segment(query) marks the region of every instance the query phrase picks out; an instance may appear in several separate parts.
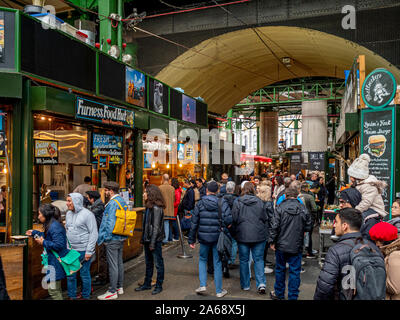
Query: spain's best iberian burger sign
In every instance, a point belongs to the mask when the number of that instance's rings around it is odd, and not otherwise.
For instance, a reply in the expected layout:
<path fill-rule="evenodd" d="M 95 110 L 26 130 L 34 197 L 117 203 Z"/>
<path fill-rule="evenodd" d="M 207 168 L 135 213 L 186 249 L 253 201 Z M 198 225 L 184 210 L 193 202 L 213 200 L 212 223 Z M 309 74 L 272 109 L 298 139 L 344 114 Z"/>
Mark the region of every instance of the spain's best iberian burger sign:
<path fill-rule="evenodd" d="M 91 121 L 98 122 L 109 125 L 125 127 L 132 128 L 134 127 L 134 112 L 126 109 L 110 105 L 99 103 L 94 101 L 79 97 L 77 97 L 76 106 L 75 117 L 78 119 L 82 119 Z"/>

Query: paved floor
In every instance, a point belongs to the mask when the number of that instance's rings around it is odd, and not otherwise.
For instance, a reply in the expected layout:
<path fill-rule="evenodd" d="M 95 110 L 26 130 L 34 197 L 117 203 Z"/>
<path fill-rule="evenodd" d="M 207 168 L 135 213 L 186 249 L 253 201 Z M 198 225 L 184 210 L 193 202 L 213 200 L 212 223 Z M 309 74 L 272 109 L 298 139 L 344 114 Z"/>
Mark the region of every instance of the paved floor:
<path fill-rule="evenodd" d="M 187 253 L 193 254 L 193 258 L 187 259 L 180 259 L 176 256 L 181 253 L 181 247 L 179 242 L 170 245 L 163 247 L 163 253 L 165 268 L 165 280 L 163 286 L 163 292 L 155 296 L 151 295 L 151 291 L 135 292 L 134 289 L 138 286 L 138 282 L 144 280 L 145 269 L 144 256 L 142 255 L 125 263 L 125 269 L 124 294 L 117 299 L 124 300 L 192 300 L 217 299 L 215 296 L 215 288 L 212 276 L 208 276 L 208 286 L 207 295 L 203 296 L 198 295 L 193 291 L 199 286 L 198 271 L 198 254 L 199 244 L 194 251 L 185 244 L 185 249 Z M 273 288 L 275 277 L 275 273 L 266 275 L 267 283 L 267 295 L 259 295 L 256 291 L 255 280 L 251 280 L 251 291 L 241 291 L 239 279 L 239 265 L 236 269 L 230 270 L 230 279 L 223 279 L 223 288 L 229 292 L 223 299 L 231 299 L 235 300 L 246 299 L 270 299 L 269 293 Z M 303 267 L 306 271 L 301 274 L 301 282 L 299 300 L 309 300 L 313 299 L 316 283 L 320 270 L 319 264 L 317 259 L 304 259 L 305 263 Z M 107 290 L 107 286 L 102 287 L 96 287 L 92 295 L 92 299 L 97 299 L 97 296 L 103 293 Z M 314 248 L 318 250 L 319 242 L 317 230 L 314 230 L 313 240 Z M 273 251 L 269 249 L 268 260 L 274 262 L 275 260 Z M 238 257 L 235 263 L 239 264 Z"/>

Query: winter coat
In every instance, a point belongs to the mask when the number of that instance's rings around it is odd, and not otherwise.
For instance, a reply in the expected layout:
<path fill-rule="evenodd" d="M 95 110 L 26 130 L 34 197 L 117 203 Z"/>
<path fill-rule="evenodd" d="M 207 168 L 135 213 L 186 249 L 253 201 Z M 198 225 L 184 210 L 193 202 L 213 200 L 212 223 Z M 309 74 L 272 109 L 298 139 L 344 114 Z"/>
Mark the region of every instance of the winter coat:
<path fill-rule="evenodd" d="M 165 235 L 164 226 L 163 219 L 164 221 L 164 213 L 163 209 L 157 206 L 152 207 L 154 208 L 147 208 L 145 214 L 143 221 L 142 228 L 143 232 L 141 242 L 143 244 L 149 244 L 150 247 L 155 248 L 156 242 L 160 242 L 164 239 Z"/>
<path fill-rule="evenodd" d="M 100 227 L 98 240 L 97 242 L 100 246 L 103 242 L 116 241 L 122 241 L 128 238 L 127 236 L 117 235 L 112 233 L 116 222 L 116 211 L 120 209 L 119 204 L 115 201 L 118 201 L 120 205 L 124 208 L 126 206 L 126 202 L 119 195 L 113 198 L 106 204 L 103 219 Z"/>
<path fill-rule="evenodd" d="M 174 210 L 174 216 L 175 218 L 172 220 L 176 220 L 176 218 L 178 212 L 178 208 L 181 201 L 182 191 L 183 190 L 179 187 L 180 188 L 175 189 L 175 193 Z"/>
<path fill-rule="evenodd" d="M 271 229 L 270 234 L 269 242 L 274 243 L 276 249 L 286 253 L 297 254 L 303 252 L 304 232 L 308 232 L 312 230 L 313 225 L 312 224 L 311 216 L 304 205 L 297 199 L 290 198 L 285 200 L 276 207 Z"/>
<path fill-rule="evenodd" d="M 262 184 L 257 187 L 258 194 L 256 195 L 263 201 L 271 201 L 271 187 L 267 185 Z"/>
<path fill-rule="evenodd" d="M 53 249 L 62 259 L 69 251 L 67 248 L 67 243 L 66 230 L 58 221 L 54 220 L 51 224 L 47 232 L 46 237 L 43 232 L 35 230 L 32 231 L 32 236 L 37 235 L 44 238 L 43 247 L 46 251 L 48 256 L 48 265 L 54 267 L 56 279 L 55 277 L 56 282 L 57 281 L 65 278 L 66 276 L 65 272 L 62 266 L 53 253 Z M 51 271 L 48 267 L 46 275 L 51 273 Z"/>
<path fill-rule="evenodd" d="M 206 188 L 204 184 L 203 185 L 200 189 L 198 189 L 200 193 L 200 197 L 202 198 L 202 197 L 206 196 Z"/>
<path fill-rule="evenodd" d="M 285 190 L 285 186 L 283 184 L 279 186 L 275 186 L 273 194 L 273 196 L 274 205 L 275 207 L 278 199 L 278 196 L 281 192 Z"/>
<path fill-rule="evenodd" d="M 222 195 L 219 196 L 222 196 L 228 203 L 230 209 L 232 210 L 233 206 L 233 205 L 235 201 L 238 197 L 238 195 L 231 193 L 226 193 Z"/>
<path fill-rule="evenodd" d="M 167 220 L 174 219 L 175 217 L 174 212 L 175 192 L 175 188 L 168 184 L 169 183 L 165 183 L 159 186 L 159 187 L 165 202 L 166 207 L 164 210 L 164 219 Z"/>
<path fill-rule="evenodd" d="M 317 212 L 318 210 L 314 197 L 308 193 L 300 193 L 299 197 L 301 198 L 304 204 L 308 211 L 311 215 L 312 219 L 315 221 L 317 216 Z"/>
<path fill-rule="evenodd" d="M 232 226 L 232 231 L 237 242 L 244 243 L 256 243 L 268 240 L 269 231 L 268 218 L 264 203 L 264 202 L 254 195 L 245 195 L 240 197 L 233 203 L 232 216 L 233 221 Z"/>
<path fill-rule="evenodd" d="M 372 209 L 368 209 L 368 210 L 362 213 L 362 224 L 360 230 L 362 236 L 370 241 L 371 241 L 371 238 L 369 234 L 369 230 L 376 224 L 382 221 L 382 217 L 373 210 Z"/>
<path fill-rule="evenodd" d="M 194 209 L 195 203 L 195 196 L 194 192 L 193 187 L 191 187 L 186 190 L 184 197 L 182 201 L 183 203 L 182 205 L 184 210 L 186 210 L 190 211 Z"/>
<path fill-rule="evenodd" d="M 360 232 L 354 232 L 345 234 L 339 238 L 336 244 L 329 249 L 325 258 L 325 262 L 321 271 L 318 279 L 314 296 L 314 300 L 345 300 L 346 292 L 341 286 L 343 277 L 349 273 L 346 270 L 345 266 L 351 265 L 350 254 L 354 244 L 349 245 L 349 238 L 353 241 L 362 236 Z M 379 253 L 379 249 L 375 246 L 375 244 L 369 241 L 369 245 Z"/>
<path fill-rule="evenodd" d="M 94 214 L 96 220 L 98 231 L 100 228 L 100 227 L 103 217 L 105 208 L 104 204 L 101 199 L 102 198 L 97 199 L 88 209 L 89 210 Z"/>
<path fill-rule="evenodd" d="M 269 241 L 270 233 L 271 227 L 272 229 L 272 225 L 274 214 L 274 210 L 273 201 L 264 201 L 264 208 L 266 211 L 268 219 L 268 226 L 267 241 Z"/>
<path fill-rule="evenodd" d="M 386 182 L 377 180 L 376 176 L 370 175 L 368 178 L 362 181 L 357 184 L 356 189 L 361 193 L 362 197 L 361 202 L 354 208 L 362 212 L 363 212 L 371 208 L 372 209 L 381 216 L 385 217 L 387 214 L 382 196 L 382 192 L 387 186 Z"/>
<path fill-rule="evenodd" d="M 85 253 L 89 255 L 93 255 L 95 251 L 96 242 L 98 238 L 99 233 L 97 229 L 97 225 L 95 217 L 93 213 L 87 209 L 83 207 L 83 196 L 78 193 L 72 193 L 67 196 L 70 196 L 74 205 L 75 210 L 73 212 L 69 210 L 66 214 L 66 224 L 67 236 L 70 242 L 73 249 L 79 251 L 85 251 Z"/>
<path fill-rule="evenodd" d="M 220 227 L 218 213 L 218 202 L 219 198 L 215 195 L 207 195 L 200 200 L 196 205 L 191 220 L 191 230 L 190 228 L 188 243 L 192 244 L 196 242 L 196 236 L 198 239 L 199 243 L 210 245 L 211 244 L 216 244 L 218 240 L 220 232 Z M 232 224 L 232 216 L 227 200 L 222 200 L 222 227 L 227 227 Z"/>
<path fill-rule="evenodd" d="M 394 226 L 398 229 L 398 235 L 400 235 L 400 217 L 396 217 L 392 219 L 387 222 L 391 224 Z"/>
<path fill-rule="evenodd" d="M 386 282 L 386 300 L 400 300 L 400 271 L 399 273 L 400 267 L 400 238 L 387 245 L 380 248 L 385 258 L 386 274 L 387 275 Z"/>

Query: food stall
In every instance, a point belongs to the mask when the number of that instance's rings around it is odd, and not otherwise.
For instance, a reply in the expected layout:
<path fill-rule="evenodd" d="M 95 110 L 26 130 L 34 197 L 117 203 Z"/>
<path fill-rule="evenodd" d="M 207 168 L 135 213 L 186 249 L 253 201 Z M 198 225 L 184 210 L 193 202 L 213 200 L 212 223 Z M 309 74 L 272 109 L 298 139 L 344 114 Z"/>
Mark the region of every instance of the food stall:
<path fill-rule="evenodd" d="M 339 211 L 339 207 L 335 205 L 325 205 L 323 211 L 321 223 L 319 229 L 319 246 L 318 261 L 321 268 L 322 268 L 324 258 L 329 248 L 332 244 L 330 237 L 332 234 L 337 209 Z M 326 242 L 326 238 L 330 239 Z"/>

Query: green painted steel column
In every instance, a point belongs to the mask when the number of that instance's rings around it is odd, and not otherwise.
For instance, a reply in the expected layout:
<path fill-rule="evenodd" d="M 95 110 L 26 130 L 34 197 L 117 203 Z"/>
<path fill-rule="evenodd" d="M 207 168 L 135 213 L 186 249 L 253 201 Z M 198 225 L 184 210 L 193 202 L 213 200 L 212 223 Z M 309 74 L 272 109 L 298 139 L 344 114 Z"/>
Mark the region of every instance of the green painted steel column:
<path fill-rule="evenodd" d="M 100 29 L 99 40 L 100 44 L 102 44 L 102 51 L 107 53 L 110 47 L 106 40 L 111 38 L 111 45 L 117 44 L 117 28 L 113 28 L 110 20 L 105 18 L 109 16 L 112 13 L 116 13 L 117 9 L 116 2 L 115 0 L 99 0 L 98 5 L 98 12 L 100 16 L 100 26 L 99 31 Z"/>
<path fill-rule="evenodd" d="M 260 126 L 259 128 L 260 122 L 260 111 L 258 108 L 256 111 L 256 121 L 258 121 L 257 132 L 257 155 L 261 154 L 260 153 Z"/>
<path fill-rule="evenodd" d="M 296 119 L 294 121 L 295 137 L 295 145 L 297 145 L 298 131 L 298 121 L 300 120 Z"/>
<path fill-rule="evenodd" d="M 118 23 L 117 34 L 117 44 L 120 50 L 119 60 L 122 60 L 122 39 L 123 23 L 121 22 Z M 123 0 L 118 0 L 117 8 L 118 12 L 117 12 L 120 17 L 123 17 Z"/>
<path fill-rule="evenodd" d="M 227 116 L 228 122 L 227 129 L 230 129 L 231 131 L 232 127 L 232 121 L 233 109 L 231 109 L 227 112 Z"/>
<path fill-rule="evenodd" d="M 137 68 L 137 54 L 138 46 L 137 42 L 129 42 L 131 43 L 127 43 L 127 45 L 124 51 L 125 54 L 130 54 L 132 57 L 133 58 L 131 63 L 130 65 L 135 68 L 136 66 Z"/>
<path fill-rule="evenodd" d="M 134 139 L 134 166 L 135 164 L 134 173 L 134 178 L 135 202 L 134 200 L 135 207 L 139 207 L 143 206 L 143 156 L 142 131 L 136 129 Z"/>

